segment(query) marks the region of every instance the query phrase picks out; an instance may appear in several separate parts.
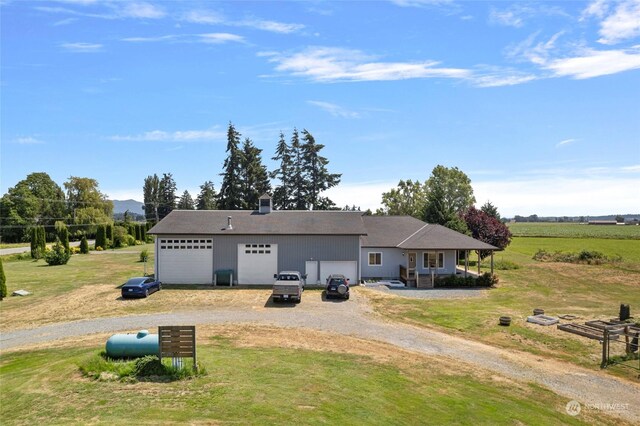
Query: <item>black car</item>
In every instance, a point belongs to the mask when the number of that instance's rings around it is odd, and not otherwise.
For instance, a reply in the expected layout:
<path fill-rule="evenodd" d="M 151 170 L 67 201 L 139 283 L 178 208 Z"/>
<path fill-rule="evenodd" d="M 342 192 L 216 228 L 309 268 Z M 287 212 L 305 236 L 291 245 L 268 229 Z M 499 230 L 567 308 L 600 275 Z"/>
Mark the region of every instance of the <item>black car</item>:
<path fill-rule="evenodd" d="M 325 289 L 327 298 L 336 297 L 342 298 L 348 300 L 350 296 L 348 279 L 344 275 L 338 274 L 331 274 L 327 279 L 326 285 Z"/>
<path fill-rule="evenodd" d="M 151 277 L 136 277 L 128 280 L 121 288 L 121 293 L 123 298 L 138 297 L 147 297 L 153 292 L 161 290 L 162 283 Z"/>

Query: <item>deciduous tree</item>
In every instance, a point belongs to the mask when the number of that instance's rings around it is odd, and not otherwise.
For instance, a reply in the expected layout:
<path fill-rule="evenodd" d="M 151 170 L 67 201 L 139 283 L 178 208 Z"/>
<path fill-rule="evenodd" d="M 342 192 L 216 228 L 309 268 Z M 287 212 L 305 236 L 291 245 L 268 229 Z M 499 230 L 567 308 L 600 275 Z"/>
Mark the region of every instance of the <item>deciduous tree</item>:
<path fill-rule="evenodd" d="M 418 181 L 406 180 L 400 180 L 397 187 L 390 190 L 382 194 L 382 201 L 383 209 L 380 213 L 390 215 L 406 215 L 421 219 L 424 213 L 424 209 L 426 202 L 426 194 L 424 185 Z"/>
<path fill-rule="evenodd" d="M 512 236 L 507 226 L 499 220 L 485 212 L 477 209 L 473 205 L 465 211 L 462 216 L 473 238 L 477 239 L 486 243 L 502 249 L 506 248 L 511 241 Z M 481 251 L 479 255 L 483 258 L 490 254 L 490 251 Z"/>

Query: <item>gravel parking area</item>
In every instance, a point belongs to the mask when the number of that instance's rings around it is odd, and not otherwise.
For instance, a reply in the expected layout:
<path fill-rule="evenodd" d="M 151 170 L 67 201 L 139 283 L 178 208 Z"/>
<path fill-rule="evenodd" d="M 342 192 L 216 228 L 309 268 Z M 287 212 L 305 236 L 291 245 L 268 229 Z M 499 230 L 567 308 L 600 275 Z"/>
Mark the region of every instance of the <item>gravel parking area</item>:
<path fill-rule="evenodd" d="M 207 309 L 92 319 L 47 325 L 35 328 L 5 332 L 0 335 L 0 351 L 18 350 L 27 346 L 100 333 L 137 330 L 145 328 L 151 330 L 160 325 L 191 324 L 225 324 L 257 326 L 271 326 L 295 329 L 317 330 L 386 343 L 420 354 L 447 359 L 453 363 L 462 362 L 472 367 L 492 372 L 513 380 L 536 383 L 550 389 L 558 394 L 562 405 L 573 399 L 585 404 L 607 404 L 612 398 L 622 408 L 618 411 L 607 413 L 632 422 L 640 422 L 640 385 L 599 372 L 521 352 L 501 349 L 434 330 L 386 321 L 372 313 L 366 299 L 355 290 L 350 301 L 328 301 L 321 296 L 321 292 L 306 292 L 301 304 L 274 304 L 268 301 L 268 292 L 256 292 L 261 303 L 250 303 L 244 306 L 214 305 Z M 241 290 L 232 292 L 240 297 L 244 294 Z"/>
<path fill-rule="evenodd" d="M 383 285 L 373 286 L 368 285 L 367 288 L 371 288 L 375 290 L 390 294 L 411 298 L 432 299 L 450 299 L 461 298 L 478 297 L 482 296 L 489 290 L 476 288 L 462 289 L 424 289 L 402 288 L 389 288 Z"/>

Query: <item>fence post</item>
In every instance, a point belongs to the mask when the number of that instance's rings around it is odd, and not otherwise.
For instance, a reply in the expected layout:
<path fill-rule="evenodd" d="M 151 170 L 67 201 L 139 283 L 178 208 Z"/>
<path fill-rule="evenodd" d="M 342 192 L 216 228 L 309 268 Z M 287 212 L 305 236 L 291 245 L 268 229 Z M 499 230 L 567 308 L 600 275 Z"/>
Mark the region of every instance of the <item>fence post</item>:
<path fill-rule="evenodd" d="M 603 331 L 602 352 L 602 356 L 601 369 L 602 369 L 606 368 L 608 361 L 608 352 L 609 336 L 609 332 L 610 331 L 605 328 Z"/>

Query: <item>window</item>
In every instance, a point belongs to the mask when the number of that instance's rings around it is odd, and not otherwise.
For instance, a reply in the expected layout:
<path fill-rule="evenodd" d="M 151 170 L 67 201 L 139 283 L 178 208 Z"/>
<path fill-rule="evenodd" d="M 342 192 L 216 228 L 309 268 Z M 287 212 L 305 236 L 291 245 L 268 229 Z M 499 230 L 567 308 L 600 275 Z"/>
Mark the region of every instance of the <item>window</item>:
<path fill-rule="evenodd" d="M 368 261 L 369 266 L 381 266 L 382 264 L 382 253 L 380 252 L 369 252 L 368 255 L 369 260 Z"/>
<path fill-rule="evenodd" d="M 423 252 L 423 269 L 444 269 L 444 252 Z"/>

